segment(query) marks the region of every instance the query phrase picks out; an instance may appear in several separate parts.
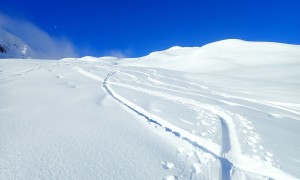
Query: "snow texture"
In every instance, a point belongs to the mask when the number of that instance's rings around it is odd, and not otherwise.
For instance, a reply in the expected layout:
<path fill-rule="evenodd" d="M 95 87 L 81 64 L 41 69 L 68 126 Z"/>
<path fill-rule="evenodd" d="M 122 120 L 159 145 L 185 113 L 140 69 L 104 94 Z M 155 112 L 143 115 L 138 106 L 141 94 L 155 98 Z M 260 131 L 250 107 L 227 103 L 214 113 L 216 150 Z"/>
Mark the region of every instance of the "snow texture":
<path fill-rule="evenodd" d="M 3 59 L 0 63 L 0 179 L 194 179 L 300 179 L 300 173 L 300 46 L 275 43 L 248 42 L 239 40 L 224 40 L 201 47 L 188 48 L 173 47 L 164 51 L 156 52 L 140 58 L 120 59 L 112 57 L 86 57 L 78 59 L 67 58 L 60 60 L 33 60 Z"/>

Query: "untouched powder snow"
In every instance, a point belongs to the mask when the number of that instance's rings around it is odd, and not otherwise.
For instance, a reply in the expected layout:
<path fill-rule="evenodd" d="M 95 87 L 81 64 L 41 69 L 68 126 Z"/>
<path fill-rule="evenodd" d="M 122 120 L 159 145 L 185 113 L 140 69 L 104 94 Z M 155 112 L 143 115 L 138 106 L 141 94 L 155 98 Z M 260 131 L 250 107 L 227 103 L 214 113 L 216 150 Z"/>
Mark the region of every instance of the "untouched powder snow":
<path fill-rule="evenodd" d="M 182 47 L 173 47 L 164 51 L 152 53 L 145 57 L 121 59 L 110 57 L 86 57 L 78 59 L 67 58 L 60 60 L 0 60 L 0 179 L 194 179 L 300 179 L 300 46 L 275 43 L 248 42 L 239 40 L 224 40 L 201 47 L 186 48 Z"/>

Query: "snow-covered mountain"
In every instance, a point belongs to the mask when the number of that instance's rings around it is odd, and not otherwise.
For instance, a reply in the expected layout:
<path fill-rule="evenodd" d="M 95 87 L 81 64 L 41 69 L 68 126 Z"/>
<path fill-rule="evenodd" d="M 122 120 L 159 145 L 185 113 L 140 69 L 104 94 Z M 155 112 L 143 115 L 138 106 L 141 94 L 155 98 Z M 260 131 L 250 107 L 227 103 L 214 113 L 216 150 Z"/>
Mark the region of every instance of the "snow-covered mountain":
<path fill-rule="evenodd" d="M 173 47 L 164 51 L 154 52 L 145 57 L 121 59 L 110 57 L 86 57 L 77 59 L 69 58 L 58 60 L 21 60 L 16 59 L 0 60 L 0 179 L 178 179 L 300 179 L 300 173 L 300 55 L 300 46 L 276 43 L 252 42 L 237 40 L 224 40 L 201 47 Z"/>
<path fill-rule="evenodd" d="M 30 24 L 26 23 L 20 26 L 24 26 L 24 30 L 16 30 L 15 28 L 8 25 L 2 25 L 0 22 L 0 59 L 6 59 L 4 58 L 14 59 L 12 58 L 19 59 L 60 59 L 66 57 L 76 57 L 78 56 L 74 49 L 73 45 L 69 41 L 62 37 L 58 38 L 54 38 L 45 32 L 38 28 Z"/>
<path fill-rule="evenodd" d="M 7 58 L 20 58 L 25 59 L 37 57 L 34 55 L 36 54 L 31 47 L 19 38 L 16 36 L 0 28 L 0 59 Z"/>
<path fill-rule="evenodd" d="M 291 65 L 299 62 L 300 50 L 300 45 L 292 45 L 279 43 L 259 42 L 250 42 L 234 39 L 229 39 L 216 42 L 200 47 L 180 47 L 176 46 L 166 50 L 152 53 L 144 57 L 138 58 L 128 59 L 134 66 L 142 66 L 163 68 L 167 68 L 173 70 L 192 72 L 198 73 L 205 72 L 213 72 L 215 73 L 225 71 L 235 71 L 240 69 L 247 70 L 259 67 L 282 65 Z"/>

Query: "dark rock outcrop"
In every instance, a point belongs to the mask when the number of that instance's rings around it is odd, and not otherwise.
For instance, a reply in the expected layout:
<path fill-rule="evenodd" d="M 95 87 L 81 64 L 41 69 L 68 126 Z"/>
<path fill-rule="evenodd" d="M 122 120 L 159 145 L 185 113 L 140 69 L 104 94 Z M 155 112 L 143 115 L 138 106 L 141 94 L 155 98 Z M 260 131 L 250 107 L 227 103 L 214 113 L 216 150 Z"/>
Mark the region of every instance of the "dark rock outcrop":
<path fill-rule="evenodd" d="M 7 49 L 5 45 L 1 45 L 0 43 L 0 53 L 7 53 Z"/>

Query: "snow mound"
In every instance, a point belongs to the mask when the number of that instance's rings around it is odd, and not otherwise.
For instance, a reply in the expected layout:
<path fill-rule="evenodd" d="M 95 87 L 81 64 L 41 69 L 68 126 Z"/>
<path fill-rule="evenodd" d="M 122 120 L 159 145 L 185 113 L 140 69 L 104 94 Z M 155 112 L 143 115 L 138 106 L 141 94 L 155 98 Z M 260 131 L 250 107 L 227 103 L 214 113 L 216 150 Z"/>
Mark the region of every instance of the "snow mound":
<path fill-rule="evenodd" d="M 208 44 L 201 47 L 178 47 L 178 46 L 162 51 L 155 52 L 140 58 L 129 58 L 125 60 L 131 64 L 137 66 L 152 67 L 163 68 L 173 70 L 200 73 L 208 72 L 213 73 L 238 71 L 242 74 L 252 74 L 254 69 L 264 66 L 276 66 L 280 69 L 282 65 L 291 67 L 287 68 L 290 74 L 290 70 L 297 72 L 297 69 L 293 68 L 295 64 L 299 64 L 300 54 L 300 45 L 294 45 L 266 42 L 251 42 L 234 39 L 230 39 L 228 40 L 224 40 Z"/>

